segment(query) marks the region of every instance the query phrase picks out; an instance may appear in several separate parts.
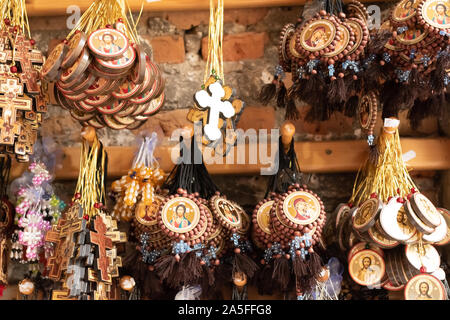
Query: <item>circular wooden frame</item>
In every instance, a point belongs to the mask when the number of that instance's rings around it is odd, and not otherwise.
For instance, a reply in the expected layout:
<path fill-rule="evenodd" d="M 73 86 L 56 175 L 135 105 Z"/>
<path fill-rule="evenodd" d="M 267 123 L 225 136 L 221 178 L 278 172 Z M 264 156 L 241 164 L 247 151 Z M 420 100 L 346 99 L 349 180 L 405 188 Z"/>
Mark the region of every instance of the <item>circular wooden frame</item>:
<path fill-rule="evenodd" d="M 418 296 L 414 299 L 413 298 L 410 293 L 411 287 L 414 286 L 417 292 L 417 283 L 420 286 L 421 283 L 425 281 L 428 285 L 428 290 L 430 290 L 430 283 L 434 284 L 439 293 L 439 300 L 446 300 L 447 298 L 447 294 L 444 286 L 440 280 L 433 276 L 428 274 L 419 274 L 409 280 L 405 287 L 404 292 L 404 296 L 405 300 L 421 300 L 423 299 L 417 299 Z M 428 299 L 428 298 L 425 300 L 436 300 L 434 299 Z M 420 288 L 419 291 L 420 293 Z"/>
<path fill-rule="evenodd" d="M 360 285 L 365 286 L 371 286 L 380 283 L 386 271 L 386 267 L 385 262 L 382 256 L 375 251 L 369 249 L 365 249 L 358 252 L 350 259 L 348 269 L 350 275 L 353 281 Z M 363 260 L 368 257 L 371 259 L 374 258 L 379 261 L 378 262 L 380 270 L 378 275 L 370 281 L 363 282 L 359 277 L 355 275 L 353 265 L 356 263 L 361 264 L 359 260 L 362 258 Z M 371 266 L 373 263 L 371 260 Z M 362 256 L 366 255 L 366 257 Z"/>
<path fill-rule="evenodd" d="M 296 45 L 297 51 L 315 52 L 329 48 L 328 52 L 334 49 L 332 42 L 335 40 L 337 25 L 328 19 L 323 18 L 321 19 L 313 20 L 305 24 L 301 30 Z M 322 44 L 318 46 L 314 45 L 309 45 L 306 38 L 307 33 L 311 33 L 310 37 L 316 32 L 318 28 L 322 28 L 325 30 L 323 31 L 326 35 L 326 29 L 328 28 L 330 33 L 327 39 Z"/>
<path fill-rule="evenodd" d="M 423 265 L 426 269 L 426 273 L 432 273 L 437 270 L 440 266 L 441 259 L 439 254 L 437 250 L 430 244 L 423 244 L 424 254 L 419 253 L 420 248 L 418 246 L 421 244 L 417 243 L 415 244 L 410 244 L 405 246 L 405 254 L 406 258 L 410 265 L 414 267 L 415 269 L 420 270 Z M 423 257 L 427 257 L 426 259 Z"/>
<path fill-rule="evenodd" d="M 109 28 L 103 28 L 95 31 L 90 34 L 87 42 L 89 48 L 94 56 L 107 60 L 112 60 L 120 58 L 127 50 L 129 46 L 129 41 L 125 34 L 115 29 Z M 124 45 L 115 52 L 109 53 L 103 51 L 94 44 L 94 40 L 102 38 L 107 34 L 111 35 L 114 41 L 121 39 Z"/>

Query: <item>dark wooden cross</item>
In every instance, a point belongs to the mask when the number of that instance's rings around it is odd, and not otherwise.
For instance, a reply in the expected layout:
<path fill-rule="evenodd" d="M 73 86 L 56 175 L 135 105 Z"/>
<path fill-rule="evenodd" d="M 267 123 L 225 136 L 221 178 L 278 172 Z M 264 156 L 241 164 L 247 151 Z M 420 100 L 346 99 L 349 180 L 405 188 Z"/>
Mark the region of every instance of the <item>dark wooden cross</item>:
<path fill-rule="evenodd" d="M 55 242 L 56 244 L 54 255 L 48 260 L 48 267 L 50 267 L 49 278 L 55 280 L 60 280 L 63 269 L 66 270 L 70 259 L 74 255 L 75 245 L 74 241 L 75 239 L 76 233 L 81 232 L 86 226 L 86 220 L 82 219 L 83 212 L 81 208 L 78 204 L 76 204 L 70 208 L 66 214 L 65 219 L 64 218 L 60 225 L 61 218 L 55 231 L 53 230 L 47 233 L 46 237 L 46 241 Z M 59 231 L 59 234 L 54 233 Z"/>
<path fill-rule="evenodd" d="M 96 244 L 98 248 L 97 269 L 99 270 L 100 274 L 99 280 L 109 282 L 111 282 L 111 278 L 108 272 L 109 263 L 109 259 L 106 253 L 106 249 L 112 249 L 113 247 L 112 240 L 106 236 L 107 228 L 101 216 L 97 215 L 94 221 L 94 228 L 96 232 L 91 231 L 90 233 L 91 243 Z"/>
<path fill-rule="evenodd" d="M 20 128 L 18 123 L 16 123 L 17 115 L 17 111 L 20 110 L 28 111 L 32 110 L 32 99 L 27 97 L 20 97 L 23 93 L 23 85 L 19 83 L 19 79 L 8 77 L 3 80 L 0 84 L 0 93 L 4 93 L 0 97 L 0 109 L 2 109 L 2 117 L 0 120 L 0 144 L 12 145 L 14 142 L 15 135 L 20 134 Z"/>

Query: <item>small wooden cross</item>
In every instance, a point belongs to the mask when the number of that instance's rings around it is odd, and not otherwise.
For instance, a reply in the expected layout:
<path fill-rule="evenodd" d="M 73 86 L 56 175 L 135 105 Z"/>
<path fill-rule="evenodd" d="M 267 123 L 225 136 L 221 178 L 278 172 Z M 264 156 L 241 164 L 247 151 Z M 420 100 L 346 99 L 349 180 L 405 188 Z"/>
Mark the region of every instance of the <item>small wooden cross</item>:
<path fill-rule="evenodd" d="M 108 237 L 106 235 L 107 228 L 106 227 L 101 216 L 97 215 L 94 221 L 94 228 L 96 232 L 91 231 L 90 233 L 91 243 L 96 244 L 98 249 L 97 268 L 100 272 L 100 280 L 110 282 L 111 278 L 108 272 L 109 260 L 106 254 L 106 249 L 112 249 L 113 245 L 112 240 Z"/>
<path fill-rule="evenodd" d="M 32 110 L 32 99 L 27 97 L 18 97 L 23 94 L 23 85 L 19 83 L 19 79 L 8 77 L 0 83 L 0 93 L 4 93 L 0 97 L 0 109 L 2 109 L 2 118 L 0 124 L 0 143 L 9 145 L 13 144 L 15 135 L 21 132 L 16 123 L 18 109 L 27 111 Z"/>

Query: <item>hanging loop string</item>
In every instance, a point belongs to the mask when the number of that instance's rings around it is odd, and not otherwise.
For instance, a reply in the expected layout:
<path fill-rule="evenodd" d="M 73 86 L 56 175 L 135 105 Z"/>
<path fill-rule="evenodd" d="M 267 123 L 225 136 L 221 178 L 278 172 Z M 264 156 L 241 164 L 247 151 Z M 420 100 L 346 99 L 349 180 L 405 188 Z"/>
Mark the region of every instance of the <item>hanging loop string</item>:
<path fill-rule="evenodd" d="M 209 23 L 208 46 L 208 56 L 206 65 L 205 69 L 204 82 L 205 84 L 211 75 L 215 76 L 223 82 L 223 84 L 225 83 L 223 65 L 223 23 L 224 5 L 223 0 L 217 0 L 217 7 L 214 6 L 214 1 L 210 0 L 210 19 Z"/>
<path fill-rule="evenodd" d="M 140 13 L 137 21 L 134 20 L 130 7 L 127 0 L 95 0 L 83 14 L 76 25 L 67 36 L 66 39 L 70 39 L 74 33 L 78 30 L 82 31 L 88 35 L 99 28 L 105 28 L 107 24 L 112 25 L 121 17 L 126 27 L 125 35 L 135 43 L 139 44 L 139 39 L 137 31 L 137 22 L 140 18 L 143 11 L 144 1 L 142 0 Z M 128 9 L 129 16 L 126 14 Z"/>

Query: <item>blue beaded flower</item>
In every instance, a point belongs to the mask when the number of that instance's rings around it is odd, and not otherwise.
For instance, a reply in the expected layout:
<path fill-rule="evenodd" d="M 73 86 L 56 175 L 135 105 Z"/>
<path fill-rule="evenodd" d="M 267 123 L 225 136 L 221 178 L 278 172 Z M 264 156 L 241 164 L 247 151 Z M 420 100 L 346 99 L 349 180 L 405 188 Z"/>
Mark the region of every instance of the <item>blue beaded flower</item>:
<path fill-rule="evenodd" d="M 312 60 L 308 61 L 307 66 L 309 74 L 310 73 L 316 68 L 319 63 L 319 60 L 317 59 Z"/>
<path fill-rule="evenodd" d="M 334 65 L 331 64 L 329 65 L 328 66 L 328 73 L 329 77 L 335 76 L 334 75 L 335 72 Z"/>

